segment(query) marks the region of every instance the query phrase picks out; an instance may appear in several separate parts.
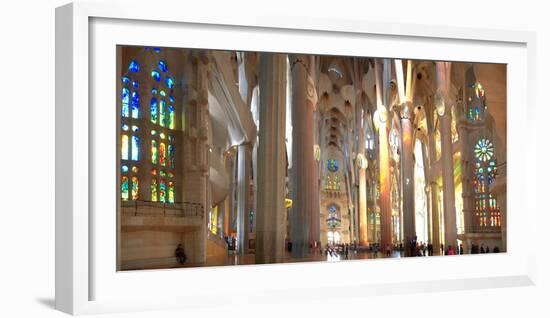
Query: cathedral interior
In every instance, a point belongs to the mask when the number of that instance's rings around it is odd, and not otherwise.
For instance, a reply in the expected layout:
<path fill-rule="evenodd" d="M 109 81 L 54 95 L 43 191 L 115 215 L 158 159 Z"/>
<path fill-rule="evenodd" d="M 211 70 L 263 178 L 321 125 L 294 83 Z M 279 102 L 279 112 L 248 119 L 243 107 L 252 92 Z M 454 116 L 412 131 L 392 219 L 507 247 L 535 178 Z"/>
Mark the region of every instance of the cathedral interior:
<path fill-rule="evenodd" d="M 471 254 L 506 251 L 506 65 L 500 64 L 230 51 L 129 46 L 117 46 L 117 194 L 120 199 L 117 211 L 117 269 L 122 270 L 359 259 Z M 178 246 L 185 252 L 185 262 L 179 262 L 175 253 Z"/>

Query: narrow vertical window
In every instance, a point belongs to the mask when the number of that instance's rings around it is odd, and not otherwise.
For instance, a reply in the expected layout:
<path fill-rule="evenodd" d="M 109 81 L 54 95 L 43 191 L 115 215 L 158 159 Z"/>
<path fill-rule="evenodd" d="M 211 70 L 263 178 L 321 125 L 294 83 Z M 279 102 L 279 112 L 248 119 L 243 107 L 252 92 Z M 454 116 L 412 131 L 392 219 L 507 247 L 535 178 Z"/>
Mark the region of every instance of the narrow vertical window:
<path fill-rule="evenodd" d="M 128 135 L 125 135 L 125 134 L 121 136 L 121 159 L 124 160 L 128 160 L 128 150 L 129 146 L 128 143 L 129 143 L 128 139 Z"/>
<path fill-rule="evenodd" d="M 174 129 L 175 127 L 175 111 L 173 105 L 169 105 L 168 110 L 169 114 L 168 119 L 168 126 L 170 129 Z"/>
<path fill-rule="evenodd" d="M 132 114 L 132 118 L 138 118 L 139 116 L 139 106 L 140 108 L 139 101 L 139 94 L 137 91 L 133 91 L 132 93 L 131 102 Z"/>
<path fill-rule="evenodd" d="M 167 126 L 166 125 L 166 103 L 164 99 L 161 99 L 160 102 L 160 119 L 159 124 L 163 127 Z"/>
<path fill-rule="evenodd" d="M 138 200 L 139 198 L 139 182 L 138 177 L 134 176 L 132 178 L 132 200 Z"/>
<path fill-rule="evenodd" d="M 157 142 L 156 140 L 152 140 L 151 143 L 151 160 L 153 164 L 158 164 L 158 157 Z"/>
<path fill-rule="evenodd" d="M 163 179 L 160 180 L 159 195 L 159 201 L 165 203 L 166 201 L 166 181 Z"/>
<path fill-rule="evenodd" d="M 158 102 L 155 96 L 151 98 L 150 107 L 150 118 L 152 123 L 157 123 L 158 117 Z"/>
<path fill-rule="evenodd" d="M 174 184 L 171 180 L 168 185 L 168 202 L 170 203 L 174 203 L 175 201 Z"/>
<path fill-rule="evenodd" d="M 151 200 L 152 202 L 156 202 L 158 201 L 157 186 L 157 181 L 154 177 L 151 181 L 151 187 L 150 185 L 151 195 Z"/>
<path fill-rule="evenodd" d="M 139 137 L 138 137 L 134 135 L 132 138 L 132 144 L 131 159 L 135 161 L 139 160 Z"/>
<path fill-rule="evenodd" d="M 121 183 L 121 196 L 122 200 L 128 200 L 129 196 L 129 190 L 128 177 L 126 176 L 122 176 Z"/>
<path fill-rule="evenodd" d="M 121 113 L 122 117 L 129 117 L 130 115 L 130 109 L 129 111 L 130 103 L 130 93 L 128 89 L 129 88 L 124 87 L 123 89 L 122 87 L 122 109 Z"/>
<path fill-rule="evenodd" d="M 169 164 L 172 169 L 176 168 L 175 167 L 175 156 L 174 145 L 170 144 L 168 147 L 169 157 Z"/>
<path fill-rule="evenodd" d="M 161 142 L 159 146 L 159 161 L 162 166 L 165 166 L 166 164 L 166 147 L 164 142 Z"/>

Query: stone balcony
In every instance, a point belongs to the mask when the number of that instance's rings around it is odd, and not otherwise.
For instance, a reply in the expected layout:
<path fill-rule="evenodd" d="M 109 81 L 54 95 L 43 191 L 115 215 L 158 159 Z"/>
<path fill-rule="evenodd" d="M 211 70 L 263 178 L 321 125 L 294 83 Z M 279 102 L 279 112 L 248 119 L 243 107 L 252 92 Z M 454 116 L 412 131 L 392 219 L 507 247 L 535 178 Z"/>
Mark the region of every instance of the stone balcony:
<path fill-rule="evenodd" d="M 122 203 L 121 210 L 121 228 L 123 232 L 138 231 L 160 231 L 183 232 L 188 232 L 197 230 L 203 225 L 204 217 L 204 208 L 199 204 L 186 202 L 180 203 L 166 203 L 142 201 L 127 201 Z"/>

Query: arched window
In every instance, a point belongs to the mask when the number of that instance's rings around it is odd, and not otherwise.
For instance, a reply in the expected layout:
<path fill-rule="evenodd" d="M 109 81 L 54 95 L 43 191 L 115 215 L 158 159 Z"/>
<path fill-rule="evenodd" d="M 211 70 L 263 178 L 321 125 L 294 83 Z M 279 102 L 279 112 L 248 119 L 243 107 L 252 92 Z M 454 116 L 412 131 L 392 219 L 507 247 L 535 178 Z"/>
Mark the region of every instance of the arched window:
<path fill-rule="evenodd" d="M 129 105 L 130 103 L 130 92 L 128 88 L 127 87 L 123 87 L 122 90 L 122 112 L 121 110 L 122 117 L 129 117 L 130 115 Z"/>
<path fill-rule="evenodd" d="M 494 147 L 492 141 L 484 137 L 480 137 L 474 146 L 473 152 L 475 157 L 475 165 L 472 179 L 472 183 L 474 194 L 474 210 L 476 220 L 473 224 L 479 228 L 500 227 L 501 220 L 500 209 L 496 203 L 496 199 L 493 195 L 489 193 L 489 185 L 493 183 L 497 175 L 496 159 L 494 155 Z"/>
<path fill-rule="evenodd" d="M 132 179 L 132 200 L 138 200 L 139 198 L 139 181 L 137 176 L 133 176 Z"/>
<path fill-rule="evenodd" d="M 166 181 L 165 179 L 161 179 L 160 181 L 159 192 L 159 201 L 165 203 L 166 201 Z"/>
<path fill-rule="evenodd" d="M 480 121 L 485 119 L 485 115 L 487 110 L 487 103 L 486 98 L 485 91 L 481 83 L 477 80 L 475 76 L 473 67 L 467 70 L 466 76 L 466 80 L 468 84 L 469 83 L 466 89 L 467 100 L 465 113 L 466 117 L 469 121 Z"/>
<path fill-rule="evenodd" d="M 129 146 L 128 135 L 124 134 L 121 137 L 121 159 L 124 160 L 128 160 L 128 156 L 129 150 L 128 152 Z"/>
<path fill-rule="evenodd" d="M 128 200 L 129 196 L 129 184 L 128 177 L 126 176 L 122 176 L 121 181 L 121 196 L 122 200 Z"/>
<path fill-rule="evenodd" d="M 336 204 L 332 204 L 328 206 L 328 216 L 326 220 L 327 224 L 327 227 L 332 228 L 339 227 L 341 223 L 341 219 L 339 213 L 339 209 Z"/>
<path fill-rule="evenodd" d="M 156 140 L 152 140 L 151 143 L 151 160 L 152 164 L 158 164 L 158 155 L 157 142 Z"/>
<path fill-rule="evenodd" d="M 140 106 L 139 97 L 139 93 L 137 90 L 133 90 L 135 91 L 132 91 L 131 103 L 132 113 L 132 118 L 138 118 L 139 116 L 139 110 Z M 136 89 L 137 89 L 137 85 L 133 88 Z"/>

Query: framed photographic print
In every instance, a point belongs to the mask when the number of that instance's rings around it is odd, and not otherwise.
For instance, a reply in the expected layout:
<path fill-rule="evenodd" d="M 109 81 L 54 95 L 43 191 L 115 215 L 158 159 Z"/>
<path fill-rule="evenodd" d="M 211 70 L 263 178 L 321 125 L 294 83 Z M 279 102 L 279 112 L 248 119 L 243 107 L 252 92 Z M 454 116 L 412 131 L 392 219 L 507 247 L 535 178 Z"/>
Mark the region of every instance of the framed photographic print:
<path fill-rule="evenodd" d="M 208 296 L 228 304 L 245 295 L 250 301 L 324 298 L 329 290 L 338 297 L 388 294 L 397 291 L 434 291 L 528 285 L 534 282 L 534 254 L 528 243 L 536 235 L 528 221 L 536 209 L 524 190 L 533 178 L 520 172 L 535 148 L 528 136 L 534 129 L 526 119 L 533 97 L 534 37 L 531 33 L 418 26 L 364 21 L 305 21 L 281 16 L 251 17 L 204 16 L 183 10 L 162 12 L 139 6 L 123 9 L 118 6 L 78 3 L 56 9 L 56 308 L 72 314 L 208 305 Z"/>

